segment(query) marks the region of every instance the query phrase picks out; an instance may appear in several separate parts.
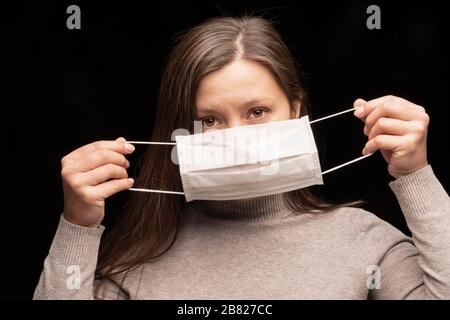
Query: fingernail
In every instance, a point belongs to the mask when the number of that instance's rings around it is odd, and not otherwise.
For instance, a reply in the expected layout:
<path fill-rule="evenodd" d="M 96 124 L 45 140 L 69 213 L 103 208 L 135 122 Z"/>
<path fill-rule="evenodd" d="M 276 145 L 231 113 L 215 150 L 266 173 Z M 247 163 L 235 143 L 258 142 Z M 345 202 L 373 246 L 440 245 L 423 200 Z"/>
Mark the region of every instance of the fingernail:
<path fill-rule="evenodd" d="M 368 133 L 368 130 L 366 126 L 364 128 L 364 133 L 367 137 Z"/>
<path fill-rule="evenodd" d="M 366 152 L 365 154 L 366 150 L 367 149 L 363 148 L 362 153 L 362 155 L 366 155 Z"/>
<path fill-rule="evenodd" d="M 129 168 L 130 167 L 130 163 L 127 159 L 126 161 L 126 168 Z"/>
<path fill-rule="evenodd" d="M 135 149 L 135 147 L 133 145 L 129 143 L 125 143 L 125 149 L 130 152 L 134 151 Z"/>
<path fill-rule="evenodd" d="M 363 115 L 364 113 L 364 107 L 362 106 L 358 107 L 356 107 L 355 112 L 354 111 L 355 116 L 359 117 Z"/>
<path fill-rule="evenodd" d="M 131 184 L 134 184 L 134 179 L 132 178 L 130 178 L 128 179 Z"/>

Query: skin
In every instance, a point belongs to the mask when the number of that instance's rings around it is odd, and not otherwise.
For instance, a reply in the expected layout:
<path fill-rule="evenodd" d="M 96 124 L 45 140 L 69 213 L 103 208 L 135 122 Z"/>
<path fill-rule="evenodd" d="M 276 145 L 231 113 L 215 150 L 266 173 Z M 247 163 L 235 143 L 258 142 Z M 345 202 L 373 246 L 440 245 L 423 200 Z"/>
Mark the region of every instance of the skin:
<path fill-rule="evenodd" d="M 200 81 L 196 96 L 197 116 L 202 122 L 203 131 L 214 129 L 221 129 L 254 124 L 298 118 L 300 110 L 300 103 L 296 101 L 292 109 L 287 97 L 268 69 L 257 63 L 246 60 L 237 60 L 220 69 L 207 75 Z"/>
<path fill-rule="evenodd" d="M 260 123 L 298 118 L 301 106 L 298 101 L 290 105 L 286 96 L 268 69 L 254 62 L 243 60 L 236 60 L 223 68 L 205 76 L 200 82 L 196 97 L 197 109 L 197 118 L 202 121 L 202 130 L 221 129 Z M 127 174 L 129 163 L 125 156 L 133 152 L 135 148 L 122 137 L 114 141 L 99 141 L 83 146 L 67 155 L 61 161 L 61 171 L 64 193 L 64 216 L 70 223 L 94 228 L 99 226 L 104 216 L 105 199 L 118 192 L 130 188 L 134 182 Z M 358 98 L 354 103 L 356 109 L 354 114 L 365 123 L 364 133 L 369 137 L 362 154 L 366 154 L 380 150 L 388 164 L 388 171 L 394 178 L 399 178 L 427 166 L 426 145 L 427 131 L 429 120 L 424 108 L 401 98 L 390 96 L 367 101 Z"/>
<path fill-rule="evenodd" d="M 388 164 L 388 171 L 390 175 L 397 179 L 414 172 L 428 165 L 427 156 L 427 148 L 426 146 L 429 117 L 424 108 L 420 106 L 401 98 L 390 95 L 368 101 L 361 99 L 357 99 L 354 103 L 356 109 L 354 114 L 365 123 L 364 132 L 368 137 L 368 141 L 365 146 L 362 153 L 367 154 L 379 150 Z"/>
<path fill-rule="evenodd" d="M 104 217 L 105 199 L 120 191 L 130 188 L 134 183 L 133 179 L 129 178 L 126 170 L 129 166 L 129 162 L 125 157 L 126 154 L 131 154 L 134 150 L 134 146 L 128 144 L 124 138 L 119 138 L 114 141 L 98 141 L 81 147 L 62 158 L 61 163 L 61 172 L 64 195 L 64 218 L 71 223 L 83 226 L 92 227 L 98 227 Z"/>

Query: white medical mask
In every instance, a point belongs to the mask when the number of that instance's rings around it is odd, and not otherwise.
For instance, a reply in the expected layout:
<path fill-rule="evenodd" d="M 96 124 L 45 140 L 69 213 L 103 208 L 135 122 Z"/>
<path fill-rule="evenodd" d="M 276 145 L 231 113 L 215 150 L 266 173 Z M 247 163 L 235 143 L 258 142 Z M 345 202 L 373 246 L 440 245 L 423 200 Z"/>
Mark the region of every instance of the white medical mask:
<path fill-rule="evenodd" d="M 223 129 L 176 137 L 176 143 L 129 141 L 133 144 L 172 144 L 176 145 L 181 178 L 184 192 L 129 188 L 133 191 L 156 192 L 179 194 L 184 194 L 187 202 L 194 200 L 226 200 L 250 198 L 282 193 L 307 187 L 312 185 L 323 184 L 322 175 L 364 158 L 370 155 L 363 156 L 328 170 L 322 173 L 316 145 L 310 124 L 322 120 L 353 110 L 349 109 L 311 122 L 307 116 L 298 119 L 270 122 L 260 124 Z"/>

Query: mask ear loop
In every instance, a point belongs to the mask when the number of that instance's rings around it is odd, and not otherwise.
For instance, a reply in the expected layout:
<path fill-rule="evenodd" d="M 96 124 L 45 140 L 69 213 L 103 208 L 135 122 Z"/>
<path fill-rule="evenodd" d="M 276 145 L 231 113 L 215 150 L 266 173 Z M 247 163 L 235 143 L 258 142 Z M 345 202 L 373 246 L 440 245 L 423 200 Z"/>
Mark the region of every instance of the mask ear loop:
<path fill-rule="evenodd" d="M 328 173 L 336 170 L 353 163 L 361 160 L 370 156 L 374 154 L 373 152 L 368 154 L 354 159 L 337 166 L 331 168 L 327 170 L 322 172 L 322 176 Z M 356 110 L 356 108 L 352 108 L 334 114 L 310 121 L 309 120 L 309 124 L 311 124 L 340 115 Z"/>
<path fill-rule="evenodd" d="M 136 188 L 130 188 L 127 190 L 140 192 L 157 193 L 173 194 L 180 195 L 184 195 L 184 192 L 171 191 L 159 190 L 150 189 Z"/>
<path fill-rule="evenodd" d="M 156 145 L 176 145 L 176 142 L 156 142 L 140 141 L 127 141 L 127 143 L 134 144 L 139 144 Z"/>
<path fill-rule="evenodd" d="M 135 188 L 129 188 L 128 190 L 132 191 L 143 192 L 156 193 L 173 194 L 180 195 L 184 195 L 184 192 L 173 191 L 157 190 L 153 189 Z M 128 141 L 126 142 L 131 144 L 152 145 L 176 145 L 176 142 L 160 142 L 140 141 Z"/>

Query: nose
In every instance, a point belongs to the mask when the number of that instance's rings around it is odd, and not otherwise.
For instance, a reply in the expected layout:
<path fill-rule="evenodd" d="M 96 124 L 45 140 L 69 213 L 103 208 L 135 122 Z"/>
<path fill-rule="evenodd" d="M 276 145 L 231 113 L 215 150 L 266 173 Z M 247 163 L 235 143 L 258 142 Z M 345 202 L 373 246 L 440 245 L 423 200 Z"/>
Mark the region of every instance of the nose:
<path fill-rule="evenodd" d="M 244 120 L 238 117 L 231 119 L 228 122 L 227 120 L 227 124 L 226 128 L 231 128 L 238 127 L 246 125 L 245 124 Z"/>

